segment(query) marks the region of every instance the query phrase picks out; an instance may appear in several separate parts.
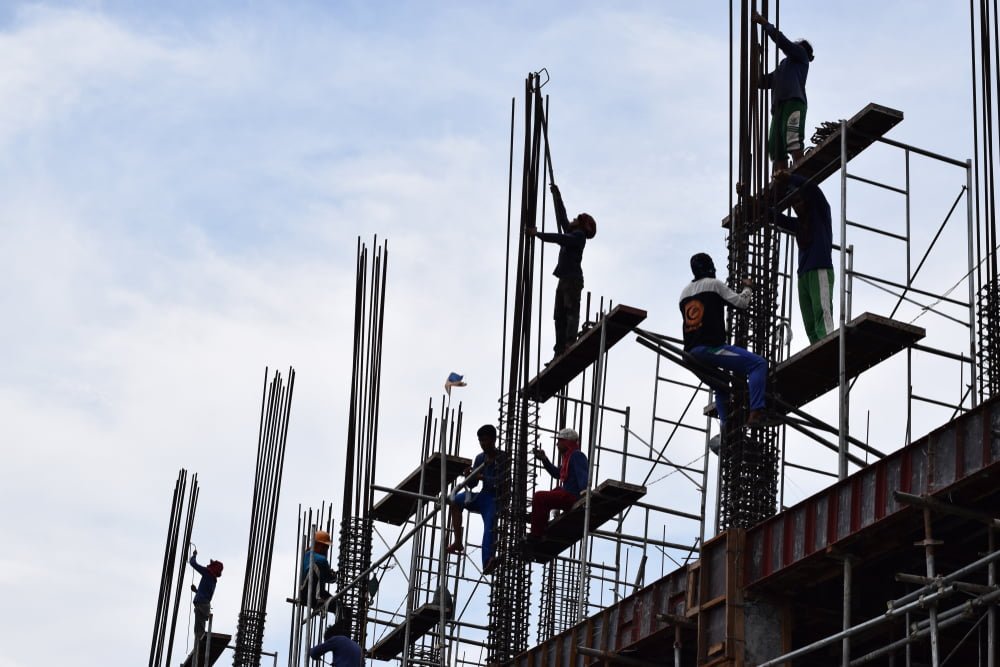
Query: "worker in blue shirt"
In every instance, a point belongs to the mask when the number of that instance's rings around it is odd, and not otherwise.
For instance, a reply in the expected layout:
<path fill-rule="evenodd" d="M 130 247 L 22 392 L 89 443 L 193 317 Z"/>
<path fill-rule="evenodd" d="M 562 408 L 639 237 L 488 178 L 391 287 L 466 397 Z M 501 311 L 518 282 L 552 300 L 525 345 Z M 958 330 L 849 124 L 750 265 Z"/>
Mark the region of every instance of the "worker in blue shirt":
<path fill-rule="evenodd" d="M 327 555 L 332 541 L 328 532 L 319 529 L 314 535 L 313 546 L 303 554 L 300 582 L 300 601 L 307 603 L 313 608 L 324 606 L 330 595 L 324 584 L 335 582 L 335 574 L 330 565 Z M 309 600 L 310 591 L 312 595 L 312 600 Z M 328 607 L 327 611 L 335 611 Z"/>
<path fill-rule="evenodd" d="M 538 232 L 533 226 L 526 229 L 527 234 L 545 242 L 558 244 L 560 249 L 556 266 L 552 274 L 558 278 L 554 304 L 555 340 L 554 348 L 555 358 L 560 355 L 575 341 L 578 332 L 581 295 L 584 284 L 582 265 L 582 256 L 587 240 L 596 236 L 596 223 L 593 217 L 586 213 L 580 213 L 570 222 L 558 187 L 553 182 L 551 189 L 559 233 Z"/>
<path fill-rule="evenodd" d="M 362 650 L 359 645 L 350 638 L 351 626 L 351 619 L 349 615 L 345 615 L 327 628 L 324 634 L 324 641 L 308 650 L 311 659 L 321 659 L 324 654 L 330 653 L 332 658 L 332 666 L 337 667 L 361 667 Z"/>
<path fill-rule="evenodd" d="M 195 621 L 194 626 L 194 635 L 196 646 L 206 631 L 206 625 L 211 613 L 211 601 L 214 595 L 218 579 L 222 575 L 223 565 L 221 561 L 211 560 L 207 566 L 203 566 L 197 563 L 197 550 L 195 550 L 189 561 L 190 566 L 202 576 L 198 586 L 195 590 L 195 595 L 193 601 Z"/>
<path fill-rule="evenodd" d="M 480 514 L 483 521 L 483 532 L 481 557 L 484 574 L 491 574 L 497 563 L 494 552 L 494 540 L 496 509 L 496 502 L 501 475 L 506 475 L 506 455 L 496 447 L 497 432 L 493 425 L 487 424 L 478 429 L 477 436 L 482 451 L 474 460 L 473 465 L 464 471 L 467 478 L 464 486 L 470 489 L 476 487 L 482 480 L 482 489 L 478 493 L 468 490 L 453 494 L 449 499 L 451 521 L 454 537 L 453 542 L 446 548 L 449 554 L 464 554 L 464 540 L 462 518 L 464 509 Z"/>
<path fill-rule="evenodd" d="M 805 143 L 804 135 L 807 109 L 806 83 L 810 63 L 814 58 L 812 45 L 805 39 L 792 41 L 754 10 L 752 17 L 753 22 L 762 26 L 764 31 L 785 55 L 779 62 L 775 70 L 761 77 L 759 87 L 772 90 L 771 109 L 772 119 L 768 136 L 768 150 L 775 172 L 788 167 L 788 153 L 795 163 L 803 157 Z"/>
<path fill-rule="evenodd" d="M 796 214 L 795 218 L 774 210 L 774 221 L 776 226 L 795 235 L 798 252 L 798 298 L 804 326 L 810 343 L 815 343 L 834 330 L 832 301 L 834 278 L 832 255 L 832 223 L 830 206 L 823 192 L 817 185 L 798 175 L 785 173 L 776 175 L 775 182 Z"/>
<path fill-rule="evenodd" d="M 538 540 L 543 536 L 552 510 L 569 510 L 579 498 L 588 485 L 588 458 L 581 450 L 578 433 L 573 428 L 564 428 L 556 434 L 556 443 L 560 456 L 559 468 L 550 462 L 543 450 L 539 448 L 534 448 L 534 457 L 538 459 L 549 474 L 560 481 L 556 489 L 535 492 L 532 499 L 531 524 L 529 541 Z"/>

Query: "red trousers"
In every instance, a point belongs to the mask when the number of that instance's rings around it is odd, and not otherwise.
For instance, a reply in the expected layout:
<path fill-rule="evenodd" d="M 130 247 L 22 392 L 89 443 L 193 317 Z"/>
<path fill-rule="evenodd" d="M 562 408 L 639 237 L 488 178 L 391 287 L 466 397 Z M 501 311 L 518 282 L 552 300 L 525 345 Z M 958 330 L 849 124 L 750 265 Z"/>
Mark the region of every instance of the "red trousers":
<path fill-rule="evenodd" d="M 579 497 L 560 488 L 549 491 L 538 491 L 533 496 L 532 505 L 530 534 L 538 538 L 543 534 L 549 520 L 550 512 L 554 510 L 569 510 Z"/>

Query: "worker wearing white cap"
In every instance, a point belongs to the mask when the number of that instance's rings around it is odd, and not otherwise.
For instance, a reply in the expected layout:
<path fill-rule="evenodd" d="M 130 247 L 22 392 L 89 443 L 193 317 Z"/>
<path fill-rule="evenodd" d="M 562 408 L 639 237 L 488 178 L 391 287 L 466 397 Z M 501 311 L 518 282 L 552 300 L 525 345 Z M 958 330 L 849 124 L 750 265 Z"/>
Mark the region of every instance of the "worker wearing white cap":
<path fill-rule="evenodd" d="M 557 433 L 556 442 L 560 455 L 560 463 L 559 468 L 550 462 L 542 449 L 535 448 L 534 455 L 551 475 L 559 480 L 558 488 L 548 491 L 538 491 L 533 495 L 532 506 L 530 539 L 540 539 L 548 522 L 551 510 L 569 510 L 588 486 L 588 461 L 586 456 L 580 449 L 579 435 L 573 428 L 564 428 Z"/>

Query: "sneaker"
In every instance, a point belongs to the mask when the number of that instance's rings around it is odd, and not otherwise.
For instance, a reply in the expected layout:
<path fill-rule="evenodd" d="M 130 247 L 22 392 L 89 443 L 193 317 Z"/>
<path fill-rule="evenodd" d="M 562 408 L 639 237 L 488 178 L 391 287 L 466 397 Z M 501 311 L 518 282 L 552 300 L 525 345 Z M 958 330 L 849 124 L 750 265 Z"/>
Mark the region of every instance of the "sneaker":
<path fill-rule="evenodd" d="M 451 554 L 465 554 L 464 545 L 457 543 L 453 543 L 446 548 L 446 553 Z"/>

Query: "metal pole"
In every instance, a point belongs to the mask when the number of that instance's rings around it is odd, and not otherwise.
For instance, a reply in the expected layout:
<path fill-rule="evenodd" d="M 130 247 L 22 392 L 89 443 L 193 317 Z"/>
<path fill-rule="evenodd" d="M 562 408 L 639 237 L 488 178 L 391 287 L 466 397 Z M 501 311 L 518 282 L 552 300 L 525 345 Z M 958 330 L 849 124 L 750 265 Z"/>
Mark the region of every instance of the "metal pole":
<path fill-rule="evenodd" d="M 847 261 L 846 243 L 847 235 L 847 217 L 846 213 L 847 197 L 847 121 L 841 120 L 841 194 L 840 267 L 841 277 L 839 331 L 838 339 L 839 359 L 839 444 L 838 478 L 843 479 L 847 477 L 848 465 L 848 449 L 847 436 L 849 425 L 848 401 L 849 393 L 846 370 L 846 357 Z"/>
<path fill-rule="evenodd" d="M 586 492 L 583 533 L 580 546 L 580 579 L 577 616 L 578 622 L 582 622 L 586 617 L 586 594 L 588 586 L 587 563 L 592 497 L 591 489 L 593 482 L 595 451 L 598 445 L 596 432 L 598 417 L 600 411 L 601 387 L 601 379 L 604 374 L 604 358 L 606 354 L 606 340 L 607 322 L 606 315 L 602 315 L 600 345 L 593 376 L 594 389 L 592 394 L 591 417 L 589 433 L 589 437 L 591 444 L 588 460 L 588 488 Z"/>
<path fill-rule="evenodd" d="M 417 563 L 419 556 L 418 549 L 415 545 L 411 550 L 410 570 L 407 579 L 406 601 L 403 621 L 405 625 L 401 665 L 409 665 L 409 655 L 411 643 L 410 634 L 410 621 L 414 605 L 413 597 L 417 579 Z M 421 450 L 421 466 L 419 480 L 419 493 L 424 496 L 426 467 L 423 463 L 430 458 L 430 446 L 433 436 L 433 402 L 428 400 L 428 412 L 425 419 L 424 438 Z M 418 501 L 418 507 L 415 516 L 415 521 L 419 523 L 424 516 L 425 504 Z M 442 497 L 446 487 L 442 484 L 441 489 Z M 442 524 L 443 529 L 447 530 L 444 520 Z M 443 545 L 446 540 L 441 540 Z"/>
<path fill-rule="evenodd" d="M 757 667 L 777 667 L 822 648 L 835 644 L 845 636 L 854 636 L 911 611 L 922 607 L 954 593 L 958 590 L 953 586 L 947 586 L 901 607 L 890 609 L 882 615 L 868 620 L 845 630 L 798 649 L 759 664 Z"/>
<path fill-rule="evenodd" d="M 843 561 L 843 598 L 842 621 L 842 628 L 845 632 L 851 627 L 851 602 L 852 580 L 852 565 L 850 557 L 845 557 Z M 849 667 L 850 661 L 850 637 L 845 635 L 841 642 L 842 658 L 842 667 Z"/>
<path fill-rule="evenodd" d="M 987 623 L 987 648 L 988 656 L 987 667 L 996 667 L 996 605 L 991 605 L 988 610 Z M 996 578 L 996 563 L 991 561 L 988 567 L 987 583 L 991 587 L 995 587 L 997 583 Z M 990 554 L 994 553 L 996 548 L 995 537 L 995 531 L 992 527 L 988 529 L 988 547 Z"/>
<path fill-rule="evenodd" d="M 446 546 L 446 540 L 443 535 L 447 532 L 445 507 L 446 497 L 443 492 L 438 503 L 443 536 L 440 540 L 439 549 L 438 577 L 436 594 L 439 608 L 439 655 L 441 667 L 447 666 L 447 654 L 445 637 L 446 603 L 445 594 L 447 590 L 446 581 L 447 554 L 445 550 Z M 446 416 L 442 415 L 442 426 L 439 451 L 440 469 L 440 487 L 443 491 L 447 486 L 447 474 L 446 443 L 444 421 Z"/>
<path fill-rule="evenodd" d="M 972 166 L 972 160 L 966 160 L 967 208 L 967 227 L 968 231 L 967 250 L 967 256 L 969 303 L 969 325 L 971 404 L 973 408 L 977 406 L 978 402 L 977 386 L 976 337 L 975 281 L 973 275 L 975 267 L 974 254 L 974 246 L 976 238 L 976 233 L 973 213 Z"/>
<path fill-rule="evenodd" d="M 923 509 L 924 531 L 925 535 L 924 541 L 927 578 L 935 578 L 934 543 L 932 536 L 931 517 L 930 509 Z M 930 629 L 931 661 L 932 667 L 940 667 L 939 652 L 939 642 L 937 618 L 937 603 L 932 603 L 929 607 Z"/>

